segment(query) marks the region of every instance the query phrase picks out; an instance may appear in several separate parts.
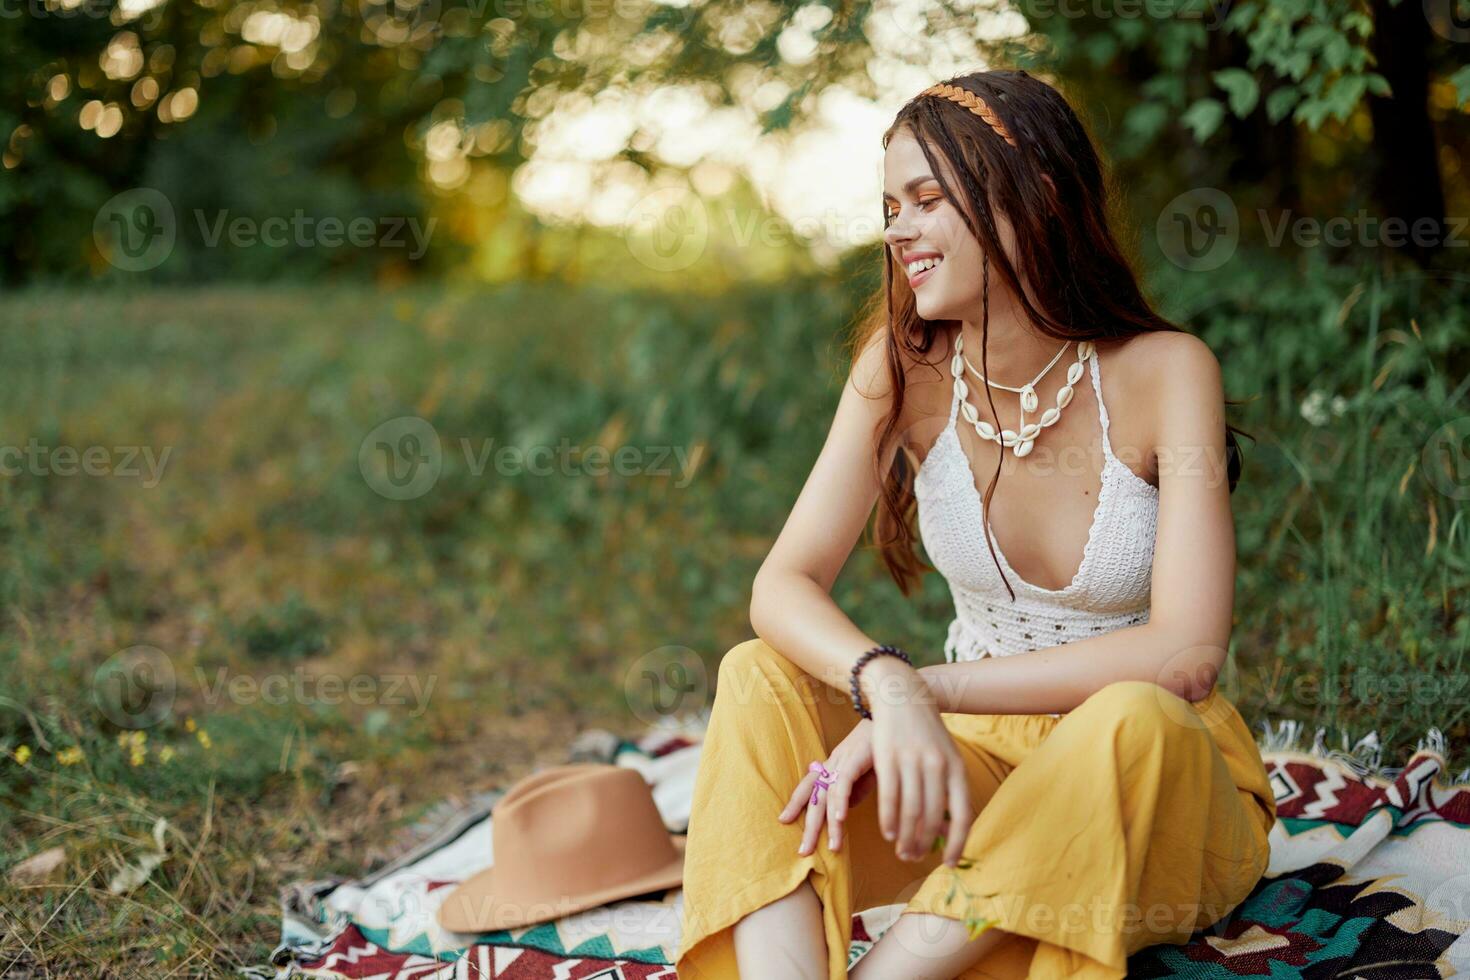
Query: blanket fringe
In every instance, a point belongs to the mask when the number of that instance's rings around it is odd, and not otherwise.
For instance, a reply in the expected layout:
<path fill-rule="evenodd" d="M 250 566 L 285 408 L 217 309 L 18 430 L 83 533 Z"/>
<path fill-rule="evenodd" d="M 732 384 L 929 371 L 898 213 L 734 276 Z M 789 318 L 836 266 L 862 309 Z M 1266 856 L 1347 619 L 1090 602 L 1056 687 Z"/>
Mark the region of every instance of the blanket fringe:
<path fill-rule="evenodd" d="M 1257 740 L 1261 751 L 1298 751 L 1322 758 L 1330 758 L 1347 766 L 1359 775 L 1392 780 L 1402 773 L 1404 766 L 1385 766 L 1382 759 L 1383 750 L 1376 729 L 1354 740 L 1344 728 L 1338 727 L 1335 733 L 1341 749 L 1329 747 L 1326 726 L 1317 726 L 1310 748 L 1302 746 L 1305 723 L 1294 719 L 1282 719 L 1274 723 L 1269 718 L 1258 723 L 1264 734 Z M 1431 727 L 1416 745 L 1415 754 L 1426 750 L 1446 759 L 1449 753 L 1447 738 L 1438 727 Z M 1470 765 L 1451 778 L 1452 784 L 1470 782 Z"/>

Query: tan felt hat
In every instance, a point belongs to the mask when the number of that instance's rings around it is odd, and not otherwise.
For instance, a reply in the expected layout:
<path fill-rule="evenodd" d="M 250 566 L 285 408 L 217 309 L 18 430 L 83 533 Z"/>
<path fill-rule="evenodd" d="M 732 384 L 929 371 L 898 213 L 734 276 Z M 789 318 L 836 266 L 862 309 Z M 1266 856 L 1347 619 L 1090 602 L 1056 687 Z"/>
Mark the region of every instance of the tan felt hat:
<path fill-rule="evenodd" d="M 470 933 L 509 929 L 552 920 L 617 900 L 681 886 L 685 837 L 667 831 L 647 783 L 637 769 L 609 764 L 584 763 L 550 767 L 518 781 L 495 805 L 492 814 L 493 865 L 461 882 L 445 899 L 436 916 L 442 928 Z"/>

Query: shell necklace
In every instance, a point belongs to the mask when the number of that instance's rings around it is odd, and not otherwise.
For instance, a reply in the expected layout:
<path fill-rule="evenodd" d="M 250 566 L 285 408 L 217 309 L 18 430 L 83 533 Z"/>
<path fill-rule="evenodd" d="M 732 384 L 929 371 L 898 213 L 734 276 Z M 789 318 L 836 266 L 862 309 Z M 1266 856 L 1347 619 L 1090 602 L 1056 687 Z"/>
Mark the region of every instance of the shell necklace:
<path fill-rule="evenodd" d="M 1094 344 L 1088 340 L 1077 345 L 1076 361 L 1068 367 L 1066 383 L 1056 393 L 1056 405 L 1043 412 L 1037 421 L 1026 422 L 1026 413 L 1036 411 L 1039 401 L 1034 387 L 1055 365 L 1072 342 L 1066 342 L 1047 366 L 1029 383 L 1018 388 L 989 381 L 963 356 L 963 338 L 957 334 L 951 365 L 955 395 L 960 401 L 963 415 L 981 437 L 999 444 L 1003 448 L 1011 448 L 1015 457 L 1024 457 L 1031 452 L 1036 438 L 1044 428 L 1053 425 L 1059 420 L 1061 412 L 1071 401 L 1074 387 L 1081 378 L 1085 361 L 1095 353 Z M 1020 397 L 1020 430 L 1004 429 L 998 432 L 988 421 L 979 419 L 977 410 L 968 400 L 969 389 L 964 378 L 966 368 L 991 387 L 1017 393 Z"/>

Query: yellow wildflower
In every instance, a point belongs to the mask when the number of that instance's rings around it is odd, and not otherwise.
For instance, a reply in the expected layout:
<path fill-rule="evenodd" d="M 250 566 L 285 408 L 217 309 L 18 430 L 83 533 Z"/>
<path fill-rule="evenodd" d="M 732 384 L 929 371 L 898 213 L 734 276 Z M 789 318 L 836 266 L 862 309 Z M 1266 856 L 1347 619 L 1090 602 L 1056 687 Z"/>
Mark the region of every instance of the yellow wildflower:
<path fill-rule="evenodd" d="M 128 732 L 120 732 L 117 737 L 117 743 L 120 748 L 131 748 L 131 754 L 135 760 L 140 752 L 145 751 L 147 733 L 141 729 Z M 139 761 L 133 761 L 133 765 L 139 765 Z"/>
<path fill-rule="evenodd" d="M 192 732 L 196 730 L 196 724 L 193 718 L 189 717 L 184 722 L 186 730 Z"/>
<path fill-rule="evenodd" d="M 32 753 L 28 745 L 22 743 L 12 754 L 15 761 L 21 765 L 26 765 Z"/>
<path fill-rule="evenodd" d="M 72 765 L 80 761 L 84 758 L 84 754 L 82 750 L 79 746 L 70 746 L 63 749 L 56 753 L 56 758 L 59 763 L 63 765 Z"/>
<path fill-rule="evenodd" d="M 196 732 L 196 736 L 201 745 L 206 749 L 211 748 L 211 740 L 207 730 L 200 729 Z"/>
<path fill-rule="evenodd" d="M 165 763 L 172 759 L 175 754 L 175 749 L 171 746 L 164 746 L 159 752 L 159 760 Z"/>

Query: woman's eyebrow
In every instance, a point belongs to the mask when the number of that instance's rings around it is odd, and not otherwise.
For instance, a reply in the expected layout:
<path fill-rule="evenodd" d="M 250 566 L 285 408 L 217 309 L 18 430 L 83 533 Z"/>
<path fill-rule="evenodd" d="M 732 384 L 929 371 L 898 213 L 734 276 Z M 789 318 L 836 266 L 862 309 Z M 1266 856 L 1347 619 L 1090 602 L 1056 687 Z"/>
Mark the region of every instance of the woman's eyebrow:
<path fill-rule="evenodd" d="M 926 175 L 914 178 L 904 184 L 902 189 L 909 194 L 918 186 L 928 181 L 937 179 L 930 175 Z M 895 199 L 892 195 L 884 191 L 882 197 L 886 200 L 891 200 Z"/>

